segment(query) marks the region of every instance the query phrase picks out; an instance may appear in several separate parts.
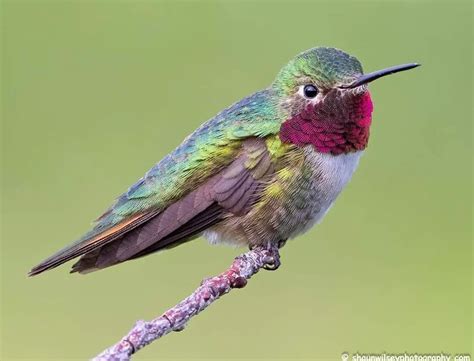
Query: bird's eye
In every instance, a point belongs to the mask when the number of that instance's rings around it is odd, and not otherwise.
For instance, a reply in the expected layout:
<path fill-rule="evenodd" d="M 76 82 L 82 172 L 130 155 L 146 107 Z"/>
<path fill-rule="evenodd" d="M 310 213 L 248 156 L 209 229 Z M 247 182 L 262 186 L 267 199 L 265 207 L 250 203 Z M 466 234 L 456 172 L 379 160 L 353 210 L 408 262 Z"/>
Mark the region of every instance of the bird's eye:
<path fill-rule="evenodd" d="M 316 97 L 318 93 L 318 89 L 312 84 L 308 84 L 304 86 L 303 91 L 305 97 L 308 98 L 314 98 Z"/>

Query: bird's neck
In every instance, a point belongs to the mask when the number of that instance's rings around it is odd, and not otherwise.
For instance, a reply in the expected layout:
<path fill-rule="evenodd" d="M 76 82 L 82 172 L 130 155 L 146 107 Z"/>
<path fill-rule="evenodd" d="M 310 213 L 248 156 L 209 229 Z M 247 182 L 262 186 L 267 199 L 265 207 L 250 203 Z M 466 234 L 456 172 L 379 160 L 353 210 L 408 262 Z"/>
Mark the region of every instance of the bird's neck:
<path fill-rule="evenodd" d="M 324 153 L 329 153 L 334 155 L 345 154 L 362 150 L 367 147 L 369 137 L 371 121 L 371 116 L 373 108 L 371 98 L 369 92 L 365 92 L 361 94 L 351 95 L 343 100 L 328 96 L 323 103 L 313 104 L 309 104 L 301 111 L 293 115 L 282 124 L 280 131 L 280 137 L 283 142 L 294 144 L 301 147 L 310 144 L 319 152 Z"/>

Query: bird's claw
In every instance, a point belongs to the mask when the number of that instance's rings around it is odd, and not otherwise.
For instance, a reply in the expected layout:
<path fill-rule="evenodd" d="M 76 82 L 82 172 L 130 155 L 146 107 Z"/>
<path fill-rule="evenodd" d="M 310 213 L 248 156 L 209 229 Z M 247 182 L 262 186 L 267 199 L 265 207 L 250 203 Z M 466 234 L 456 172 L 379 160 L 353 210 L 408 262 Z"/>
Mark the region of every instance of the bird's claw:
<path fill-rule="evenodd" d="M 251 250 L 258 248 L 264 248 L 268 254 L 263 260 L 263 264 L 262 268 L 269 271 L 275 271 L 281 266 L 280 257 L 278 250 L 284 246 L 287 240 L 283 240 L 276 243 L 272 242 L 265 245 L 250 245 L 249 248 Z"/>
<path fill-rule="evenodd" d="M 268 271 L 274 271 L 278 269 L 280 267 L 281 263 L 279 257 L 279 256 L 274 255 L 276 256 L 269 256 L 264 259 L 265 264 L 263 265 L 263 269 L 267 270 Z"/>

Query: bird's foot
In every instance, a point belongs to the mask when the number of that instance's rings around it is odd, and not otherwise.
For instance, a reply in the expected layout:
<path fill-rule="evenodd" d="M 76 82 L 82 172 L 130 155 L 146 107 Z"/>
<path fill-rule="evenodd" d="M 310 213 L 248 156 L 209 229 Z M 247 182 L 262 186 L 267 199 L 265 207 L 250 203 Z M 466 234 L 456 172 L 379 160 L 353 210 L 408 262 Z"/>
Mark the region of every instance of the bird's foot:
<path fill-rule="evenodd" d="M 278 242 L 269 242 L 265 244 L 255 245 L 250 245 L 249 248 L 250 250 L 254 250 L 258 248 L 262 249 L 266 251 L 267 255 L 263 260 L 264 264 L 262 268 L 269 271 L 274 271 L 278 269 L 281 265 L 280 258 L 279 249 L 285 245 L 286 241 L 287 240 L 283 240 Z"/>
<path fill-rule="evenodd" d="M 265 263 L 266 264 L 262 267 L 266 270 L 269 271 L 273 271 L 277 270 L 280 266 L 281 264 L 279 250 L 281 248 L 285 245 L 286 241 L 287 240 L 282 240 L 277 243 L 268 243 L 265 248 L 266 248 L 269 253 L 269 255 L 264 259 Z"/>
<path fill-rule="evenodd" d="M 275 255 L 268 256 L 264 259 L 265 263 L 263 267 L 263 269 L 267 270 L 268 271 L 273 271 L 277 270 L 280 266 L 281 265 L 280 258 L 278 254 L 273 254 Z"/>

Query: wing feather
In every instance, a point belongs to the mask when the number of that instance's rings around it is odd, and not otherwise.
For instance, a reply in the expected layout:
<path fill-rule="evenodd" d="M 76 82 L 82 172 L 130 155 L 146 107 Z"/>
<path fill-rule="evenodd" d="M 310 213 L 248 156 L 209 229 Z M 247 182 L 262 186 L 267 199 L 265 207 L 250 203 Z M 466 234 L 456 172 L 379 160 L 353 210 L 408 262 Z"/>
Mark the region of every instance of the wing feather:
<path fill-rule="evenodd" d="M 225 169 L 198 188 L 170 206 L 164 211 L 147 222 L 94 252 L 85 255 L 74 265 L 72 271 L 84 273 L 103 268 L 128 260 L 133 259 L 186 242 L 209 227 L 217 223 L 230 214 L 240 214 L 250 207 L 253 201 L 259 195 L 255 193 L 258 186 L 272 168 L 269 162 L 255 159 L 251 162 L 252 167 L 248 167 L 249 162 L 255 154 L 249 154 L 246 149 L 250 143 L 254 146 L 256 141 L 261 147 L 266 143 L 262 140 L 247 140 L 243 145 L 241 155 Z M 267 150 L 257 156 L 270 159 Z"/>

